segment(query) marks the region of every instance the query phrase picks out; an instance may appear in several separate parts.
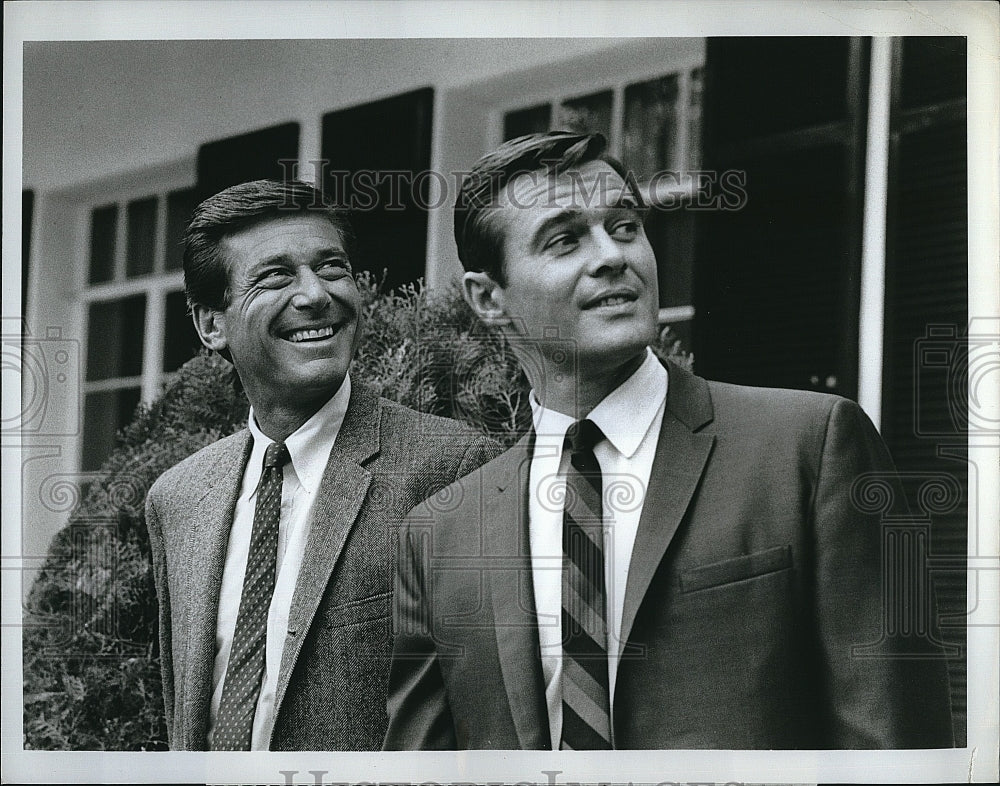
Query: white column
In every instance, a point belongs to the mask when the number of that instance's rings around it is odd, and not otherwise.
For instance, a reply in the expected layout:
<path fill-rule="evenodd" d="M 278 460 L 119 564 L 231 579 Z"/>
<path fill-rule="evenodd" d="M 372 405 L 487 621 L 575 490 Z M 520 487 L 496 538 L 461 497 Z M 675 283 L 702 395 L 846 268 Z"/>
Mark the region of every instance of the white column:
<path fill-rule="evenodd" d="M 859 321 L 859 361 L 858 402 L 878 428 L 880 426 L 882 399 L 883 346 L 886 250 L 886 212 L 888 169 L 892 38 L 875 36 L 872 41 L 867 137 Z"/>
<path fill-rule="evenodd" d="M 304 112 L 302 117 L 298 118 L 300 126 L 300 138 L 297 179 L 313 183 L 318 186 L 322 185 L 320 179 L 323 174 L 322 164 L 316 165 L 321 159 L 321 119 Z"/>
<path fill-rule="evenodd" d="M 151 287 L 146 292 L 145 332 L 144 336 L 141 391 L 140 395 L 143 403 L 148 404 L 157 398 L 160 391 L 161 372 L 163 365 L 162 357 L 164 346 L 166 326 L 165 293 L 163 289 L 158 287 Z"/>

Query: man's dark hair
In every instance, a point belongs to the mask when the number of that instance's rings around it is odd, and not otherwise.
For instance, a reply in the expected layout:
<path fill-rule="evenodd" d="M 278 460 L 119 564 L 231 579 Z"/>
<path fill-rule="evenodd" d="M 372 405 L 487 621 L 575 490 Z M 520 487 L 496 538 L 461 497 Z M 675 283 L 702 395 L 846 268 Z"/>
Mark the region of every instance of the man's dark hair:
<path fill-rule="evenodd" d="M 605 161 L 624 179 L 629 180 L 621 162 L 607 154 L 605 137 L 599 133 L 581 134 L 565 131 L 552 131 L 514 138 L 479 159 L 463 180 L 454 208 L 454 234 L 459 256 L 465 270 L 486 273 L 502 287 L 506 284 L 503 266 L 504 232 L 495 219 L 499 198 L 509 182 L 520 175 L 544 169 L 548 174 L 554 175 L 592 161 Z"/>
<path fill-rule="evenodd" d="M 229 268 L 220 255 L 219 245 L 226 236 L 266 220 L 305 213 L 315 214 L 327 218 L 337 230 L 349 259 L 354 259 L 355 237 L 346 211 L 333 205 L 311 184 L 300 181 L 257 180 L 232 186 L 204 200 L 195 209 L 185 231 L 183 258 L 185 291 L 189 307 L 199 305 L 215 310 L 223 310 L 229 303 Z"/>

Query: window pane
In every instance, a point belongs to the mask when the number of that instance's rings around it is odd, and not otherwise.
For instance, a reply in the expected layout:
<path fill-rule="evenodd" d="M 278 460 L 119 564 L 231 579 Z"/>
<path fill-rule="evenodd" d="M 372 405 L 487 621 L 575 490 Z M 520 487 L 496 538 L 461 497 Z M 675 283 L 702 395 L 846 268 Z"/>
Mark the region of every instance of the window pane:
<path fill-rule="evenodd" d="M 168 293 L 166 300 L 166 326 L 163 357 L 163 370 L 167 372 L 174 371 L 197 353 L 201 343 L 195 330 L 190 316 L 187 312 L 186 298 L 182 291 Z"/>
<path fill-rule="evenodd" d="M 167 270 L 177 270 L 182 268 L 183 264 L 182 254 L 183 250 L 182 245 L 184 231 L 193 211 L 197 204 L 194 188 L 176 190 L 170 193 L 167 198 L 167 221 L 166 234 L 165 265 Z"/>
<path fill-rule="evenodd" d="M 127 276 L 132 277 L 153 272 L 155 250 L 157 201 L 154 197 L 129 202 L 127 210 L 128 220 L 127 230 Z"/>
<path fill-rule="evenodd" d="M 548 103 L 524 109 L 506 113 L 504 117 L 504 141 L 529 134 L 549 131 L 551 110 Z"/>
<path fill-rule="evenodd" d="M 606 139 L 610 139 L 611 133 L 611 121 L 612 91 L 609 90 L 587 96 L 561 102 L 559 108 L 557 128 L 573 131 L 577 133 L 589 133 L 598 132 L 604 135 Z"/>
<path fill-rule="evenodd" d="M 658 170 L 676 168 L 675 153 L 677 133 L 677 110 L 678 82 L 677 75 L 669 75 L 664 77 L 628 86 L 625 91 L 625 110 L 623 136 L 623 152 L 624 162 L 640 179 L 648 177 Z"/>
<path fill-rule="evenodd" d="M 124 377 L 140 376 L 142 367 L 146 295 L 138 295 L 121 300 L 95 303 L 89 307 L 87 367 L 87 381 Z"/>
<path fill-rule="evenodd" d="M 118 209 L 116 204 L 112 204 L 93 209 L 91 215 L 89 282 L 94 283 L 109 281 L 114 277 L 114 264 L 116 240 L 116 230 Z"/>
<path fill-rule="evenodd" d="M 104 391 L 87 394 L 85 398 L 85 405 L 82 452 L 82 470 L 87 471 L 97 470 L 107 458 L 114 445 L 116 433 L 131 421 L 140 398 L 140 388 L 125 388 L 118 390 Z"/>

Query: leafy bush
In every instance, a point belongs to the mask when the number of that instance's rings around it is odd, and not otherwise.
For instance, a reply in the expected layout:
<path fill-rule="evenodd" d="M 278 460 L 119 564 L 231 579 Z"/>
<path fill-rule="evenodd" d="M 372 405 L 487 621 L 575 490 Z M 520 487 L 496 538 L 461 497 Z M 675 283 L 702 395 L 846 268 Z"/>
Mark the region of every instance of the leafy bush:
<path fill-rule="evenodd" d="M 245 420 L 248 405 L 230 381 L 230 365 L 218 356 L 202 354 L 186 364 L 160 399 L 148 409 L 140 407 L 133 422 L 119 435 L 118 445 L 102 469 L 102 480 L 92 483 L 64 529 L 58 533 L 29 598 L 23 637 L 24 656 L 25 748 L 137 750 L 164 749 L 166 739 L 158 663 L 155 657 L 156 607 L 143 514 L 145 492 L 160 473 L 198 449 L 239 428 Z"/>
<path fill-rule="evenodd" d="M 167 746 L 156 645 L 156 606 L 143 513 L 145 493 L 158 475 L 202 447 L 244 426 L 248 407 L 227 361 L 204 352 L 183 366 L 161 397 L 148 408 L 140 407 L 132 423 L 119 436 L 115 449 L 54 540 L 45 564 L 30 593 L 23 636 L 25 749 L 153 751 Z M 352 368 L 352 376 L 378 389 L 385 396 L 419 410 L 462 419 L 511 445 L 530 423 L 526 381 L 507 346 L 480 327 L 455 289 L 431 298 L 421 285 L 383 294 L 370 275 L 358 277 L 364 295 L 366 332 Z M 656 351 L 689 364 L 668 332 Z"/>

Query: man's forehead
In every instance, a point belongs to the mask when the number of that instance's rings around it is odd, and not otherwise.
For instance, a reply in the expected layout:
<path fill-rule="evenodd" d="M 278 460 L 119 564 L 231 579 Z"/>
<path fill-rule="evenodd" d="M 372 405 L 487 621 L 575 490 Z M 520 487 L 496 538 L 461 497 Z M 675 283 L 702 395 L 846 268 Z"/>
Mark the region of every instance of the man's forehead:
<path fill-rule="evenodd" d="M 499 202 L 500 206 L 511 206 L 522 209 L 537 208 L 587 210 L 615 207 L 621 204 L 624 197 L 634 196 L 630 185 L 605 161 L 591 161 L 557 173 L 547 169 L 540 169 L 520 174 L 509 182 L 501 194 Z"/>
<path fill-rule="evenodd" d="M 224 236 L 220 245 L 233 250 L 238 249 L 244 253 L 250 252 L 265 253 L 273 249 L 280 249 L 292 244 L 296 246 L 319 246 L 343 250 L 343 241 L 338 229 L 325 215 L 310 213 L 291 213 L 266 218 L 236 230 Z"/>

